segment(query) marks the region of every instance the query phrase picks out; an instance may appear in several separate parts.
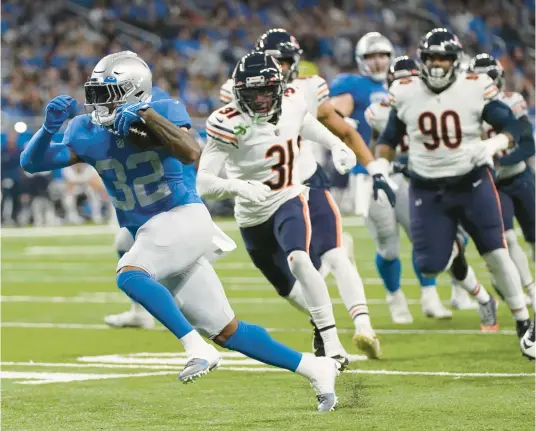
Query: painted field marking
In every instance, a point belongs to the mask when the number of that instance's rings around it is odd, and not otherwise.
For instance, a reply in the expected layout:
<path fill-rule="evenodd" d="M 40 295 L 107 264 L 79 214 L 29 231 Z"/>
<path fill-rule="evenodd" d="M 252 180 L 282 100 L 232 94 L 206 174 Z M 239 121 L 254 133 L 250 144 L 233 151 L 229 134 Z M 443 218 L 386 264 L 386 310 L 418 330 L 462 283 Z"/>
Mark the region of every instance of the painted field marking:
<path fill-rule="evenodd" d="M 121 374 L 117 373 L 108 374 L 49 372 L 1 371 L 0 378 L 22 380 L 15 383 L 27 384 L 65 383 L 79 381 L 96 380 L 118 378 L 155 376 L 175 374 L 180 371 L 188 359 L 186 352 L 168 352 L 158 353 L 140 352 L 140 353 L 85 356 L 77 358 L 78 363 L 24 362 L 0 362 L 1 367 L 59 368 L 140 369 L 160 370 L 154 372 L 132 373 Z M 439 371 L 428 371 L 376 370 L 351 369 L 344 372 L 350 374 L 400 376 L 427 376 L 452 377 L 459 379 L 465 377 L 484 377 L 503 378 L 534 377 L 535 373 L 461 372 Z M 237 352 L 221 352 L 223 360 L 219 370 L 228 371 L 251 372 L 284 372 L 284 370 L 266 366 Z M 364 356 L 351 355 L 351 363 L 368 359 Z"/>
<path fill-rule="evenodd" d="M 495 333 L 483 333 L 476 329 L 382 329 L 374 329 L 377 334 L 389 334 L 412 335 L 418 334 L 429 335 L 439 334 L 444 335 L 482 335 L 486 336 L 499 335 L 513 335 L 517 333 L 513 330 L 501 330 Z M 105 324 L 64 323 L 22 322 L 1 322 L 0 328 L 20 328 L 43 329 L 65 329 L 88 330 L 128 330 L 129 328 L 120 329 L 111 327 Z M 288 332 L 311 333 L 311 328 L 265 328 L 269 332 Z M 354 333 L 354 329 L 342 328 L 338 328 L 338 332 L 343 333 Z M 152 329 L 145 329 L 151 331 L 166 331 L 167 329 L 159 325 Z"/>

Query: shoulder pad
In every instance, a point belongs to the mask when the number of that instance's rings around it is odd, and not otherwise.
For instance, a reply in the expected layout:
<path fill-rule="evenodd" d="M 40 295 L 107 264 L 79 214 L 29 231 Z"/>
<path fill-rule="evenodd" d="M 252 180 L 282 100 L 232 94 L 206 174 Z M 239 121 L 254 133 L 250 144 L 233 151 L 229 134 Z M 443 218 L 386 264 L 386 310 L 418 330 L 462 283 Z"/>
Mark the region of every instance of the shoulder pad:
<path fill-rule="evenodd" d="M 221 86 L 220 90 L 220 94 L 219 98 L 221 103 L 226 104 L 230 103 L 233 99 L 233 79 L 229 79 Z"/>
<path fill-rule="evenodd" d="M 480 74 L 478 80 L 475 80 L 475 83 L 482 87 L 482 96 L 484 100 L 489 101 L 496 99 L 500 95 L 500 91 L 494 82 L 492 78 L 491 78 L 486 74 Z"/>
<path fill-rule="evenodd" d="M 503 95 L 503 100 L 511 109 L 517 118 L 519 118 L 528 115 L 527 104 L 524 98 L 520 93 L 516 92 L 504 92 Z"/>
<path fill-rule="evenodd" d="M 238 141 L 235 131 L 236 120 L 241 117 L 240 111 L 231 103 L 218 110 L 213 112 L 206 121 L 206 132 L 208 137 L 220 143 L 237 147 Z"/>

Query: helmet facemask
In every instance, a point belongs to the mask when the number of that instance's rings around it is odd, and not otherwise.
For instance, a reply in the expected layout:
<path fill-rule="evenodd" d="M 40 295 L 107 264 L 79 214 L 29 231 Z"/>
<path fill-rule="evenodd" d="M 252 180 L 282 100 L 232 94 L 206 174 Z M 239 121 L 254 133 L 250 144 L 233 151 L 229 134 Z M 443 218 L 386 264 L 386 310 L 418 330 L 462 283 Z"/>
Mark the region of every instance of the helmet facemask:
<path fill-rule="evenodd" d="M 125 82 L 121 84 L 113 83 L 105 83 L 99 78 L 91 78 L 84 86 L 86 99 L 85 104 L 86 110 L 91 114 L 92 122 L 98 125 L 107 126 L 113 125 L 117 107 L 126 104 L 131 95 L 135 92 L 137 87 L 130 81 Z"/>
<path fill-rule="evenodd" d="M 420 52 L 419 54 L 422 62 L 421 73 L 421 77 L 432 91 L 441 91 L 448 87 L 451 83 L 455 81 L 460 64 L 459 55 L 455 53 L 433 52 Z M 431 57 L 435 57 L 438 56 L 445 59 L 451 60 L 451 66 L 446 70 L 440 66 L 436 66 L 432 64 L 427 64 Z"/>
<path fill-rule="evenodd" d="M 364 74 L 371 77 L 374 81 L 382 82 L 386 80 L 389 66 L 391 59 L 391 54 L 388 52 L 377 52 L 364 55 L 361 62 L 360 71 Z"/>
<path fill-rule="evenodd" d="M 279 81 L 260 86 L 249 86 L 245 85 L 235 86 L 233 89 L 235 97 L 239 104 L 241 109 L 256 121 L 260 122 L 267 121 L 280 114 L 281 110 L 283 91 L 283 83 Z"/>

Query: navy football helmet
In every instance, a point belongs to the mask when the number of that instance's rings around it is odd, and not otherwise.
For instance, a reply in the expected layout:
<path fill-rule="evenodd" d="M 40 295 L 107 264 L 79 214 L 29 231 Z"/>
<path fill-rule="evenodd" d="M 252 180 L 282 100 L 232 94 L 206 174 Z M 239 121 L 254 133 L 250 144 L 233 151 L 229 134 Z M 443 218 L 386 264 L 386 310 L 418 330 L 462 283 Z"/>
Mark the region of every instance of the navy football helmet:
<path fill-rule="evenodd" d="M 290 71 L 283 71 L 283 74 L 286 81 L 291 82 L 298 76 L 298 65 L 303 51 L 301 49 L 296 39 L 290 33 L 283 29 L 279 28 L 271 29 L 261 35 L 256 44 L 256 49 L 276 58 L 281 62 L 284 61 L 290 64 Z"/>
<path fill-rule="evenodd" d="M 504 82 L 504 77 L 505 73 L 501 63 L 489 54 L 485 53 L 481 53 L 472 58 L 468 67 L 468 71 L 472 73 L 485 73 L 492 78 L 494 82 L 499 89 L 502 89 Z"/>
<path fill-rule="evenodd" d="M 418 62 L 414 59 L 408 56 L 399 56 L 394 59 L 390 65 L 388 70 L 387 77 L 387 82 L 388 88 L 396 80 L 413 76 L 419 76 L 420 72 L 420 67 Z"/>
<path fill-rule="evenodd" d="M 421 40 L 417 53 L 422 63 L 420 76 L 430 89 L 435 92 L 440 92 L 444 90 L 456 80 L 458 71 L 460 67 L 461 57 L 463 50 L 462 46 L 455 34 L 444 28 L 435 28 L 426 34 Z M 452 64 L 447 71 L 439 67 L 432 67 L 427 65 L 427 60 L 431 57 L 438 57 L 451 60 Z"/>
<path fill-rule="evenodd" d="M 238 63 L 233 73 L 233 79 L 234 83 L 233 90 L 234 96 L 241 110 L 256 120 L 277 121 L 281 112 L 282 100 L 285 84 L 280 65 L 276 58 L 259 51 L 254 51 L 243 57 Z"/>

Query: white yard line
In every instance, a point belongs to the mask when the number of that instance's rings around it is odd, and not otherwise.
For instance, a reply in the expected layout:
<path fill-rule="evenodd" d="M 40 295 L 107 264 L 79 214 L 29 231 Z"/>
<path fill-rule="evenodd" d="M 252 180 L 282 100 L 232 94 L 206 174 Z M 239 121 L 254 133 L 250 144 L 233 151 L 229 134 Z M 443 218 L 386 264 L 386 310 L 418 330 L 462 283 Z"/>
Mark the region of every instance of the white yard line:
<path fill-rule="evenodd" d="M 487 336 L 496 335 L 506 335 L 510 336 L 515 334 L 515 330 L 501 330 L 496 333 L 483 333 L 476 329 L 383 329 L 374 329 L 379 334 L 398 334 L 402 335 L 423 334 L 460 335 L 483 335 Z M 120 330 L 116 328 L 112 328 L 105 324 L 64 323 L 23 322 L 1 322 L 1 328 L 20 328 L 43 329 L 64 329 L 97 330 Z M 268 332 L 289 332 L 311 333 L 311 328 L 266 328 Z M 342 333 L 353 333 L 354 329 L 340 328 L 337 330 Z M 162 331 L 167 330 L 161 325 L 149 330 L 155 330 Z"/>
<path fill-rule="evenodd" d="M 127 368 L 150 369 L 158 369 L 163 370 L 158 372 L 115 374 L 95 374 L 38 372 L 0 371 L 0 379 L 27 379 L 21 384 L 36 384 L 70 382 L 75 381 L 97 380 L 115 378 L 157 376 L 174 374 L 182 369 L 180 367 L 156 366 L 143 366 L 139 365 L 130 367 L 124 365 L 92 364 L 93 365 L 71 363 L 73 364 L 33 363 L 1 362 L 2 367 L 9 366 L 53 367 L 86 368 L 113 368 L 122 369 Z M 461 378 L 466 377 L 481 377 L 505 378 L 534 377 L 536 373 L 510 373 L 482 372 L 474 373 L 439 371 L 413 371 L 352 369 L 343 372 L 349 374 L 374 375 L 401 376 L 429 376 Z M 247 367 L 227 366 L 223 365 L 217 371 L 260 372 L 285 372 L 286 370 L 270 367 Z"/>
<path fill-rule="evenodd" d="M 119 227 L 112 225 L 96 225 L 94 226 L 75 226 L 53 227 L 41 227 L 11 228 L 7 227 L 2 229 L 2 237 L 7 238 L 42 237 L 73 236 L 107 235 L 116 233 Z M 357 217 L 343 217 L 343 227 L 358 227 L 364 225 L 363 219 Z M 238 231 L 238 226 L 234 220 L 228 221 L 221 221 L 215 220 L 216 224 L 223 230 L 230 231 Z"/>
<path fill-rule="evenodd" d="M 118 292 L 82 292 L 76 296 L 46 296 L 24 295 L 5 295 L 0 297 L 0 302 L 9 303 L 63 303 L 67 304 L 78 303 L 90 304 L 117 303 L 129 303 L 130 301 L 126 296 Z M 265 298 L 259 297 L 246 297 L 236 298 L 232 297 L 228 300 L 234 305 L 243 304 L 252 305 L 256 304 L 265 305 L 281 305 L 286 303 L 285 299 L 278 297 L 269 297 Z M 367 301 L 368 305 L 387 305 L 386 299 L 380 299 L 374 298 Z M 410 305 L 420 305 L 420 300 L 408 298 L 406 302 Z M 333 298 L 332 303 L 338 305 L 343 303 L 340 298 Z M 451 302 L 447 300 L 442 302 L 448 306 Z M 258 286 L 259 290 L 263 286 Z"/>

